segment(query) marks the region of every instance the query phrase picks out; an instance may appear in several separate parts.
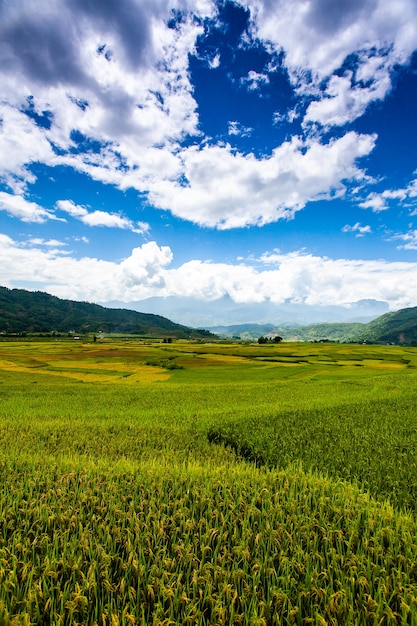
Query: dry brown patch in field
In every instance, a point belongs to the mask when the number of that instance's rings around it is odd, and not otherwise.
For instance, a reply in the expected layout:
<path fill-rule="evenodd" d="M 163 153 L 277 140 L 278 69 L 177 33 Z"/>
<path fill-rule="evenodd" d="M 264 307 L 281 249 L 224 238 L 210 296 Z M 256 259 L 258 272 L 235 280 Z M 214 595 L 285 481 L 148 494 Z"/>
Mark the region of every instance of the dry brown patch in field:
<path fill-rule="evenodd" d="M 406 366 L 406 364 L 402 363 L 377 362 L 371 362 L 367 361 L 367 365 L 374 368 L 380 369 L 395 370 L 404 369 Z"/>
<path fill-rule="evenodd" d="M 120 362 L 116 363 L 110 361 L 99 363 L 84 358 L 80 359 L 78 354 L 78 360 L 63 358 L 61 353 L 60 359 L 46 359 L 33 362 L 25 365 L 4 359 L 0 359 L 0 369 L 5 371 L 14 372 L 31 373 L 35 368 L 37 374 L 43 374 L 73 379 L 85 382 L 130 382 L 134 383 L 163 381 L 169 379 L 170 375 L 165 369 L 138 364 Z M 53 365 L 49 366 L 51 360 Z"/>
<path fill-rule="evenodd" d="M 7 360 L 1 359 L 0 362 L 0 369 L 7 371 L 18 371 L 22 372 L 29 371 L 28 368 L 21 365 L 17 365 L 16 363 Z"/>

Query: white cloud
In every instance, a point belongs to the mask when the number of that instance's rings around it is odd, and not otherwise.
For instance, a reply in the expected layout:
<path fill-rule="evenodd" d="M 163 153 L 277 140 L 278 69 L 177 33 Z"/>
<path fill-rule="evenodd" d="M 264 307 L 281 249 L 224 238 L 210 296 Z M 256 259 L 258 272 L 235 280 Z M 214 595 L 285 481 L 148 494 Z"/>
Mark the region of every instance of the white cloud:
<path fill-rule="evenodd" d="M 76 205 L 73 201 L 69 200 L 58 200 L 56 203 L 56 208 L 67 213 L 73 217 L 82 218 L 88 215 L 88 211 L 85 207 L 80 205 Z"/>
<path fill-rule="evenodd" d="M 363 226 L 358 222 L 357 222 L 353 225 L 346 225 L 342 228 L 342 232 L 349 233 L 356 233 L 356 237 L 362 237 L 367 234 L 371 233 L 372 231 L 371 227 L 369 225 Z"/>
<path fill-rule="evenodd" d="M 406 200 L 407 196 L 412 197 L 414 192 L 413 189 L 413 183 L 409 183 L 411 184 L 405 189 L 386 190 L 382 193 L 382 197 L 387 199 L 402 200 Z"/>
<path fill-rule="evenodd" d="M 270 80 L 268 75 L 263 73 L 259 73 L 253 70 L 250 70 L 247 76 L 240 79 L 240 83 L 247 86 L 249 90 L 253 91 L 258 89 L 265 84 L 269 84 Z"/>
<path fill-rule="evenodd" d="M 237 136 L 247 137 L 251 135 L 253 129 L 249 127 L 246 127 L 241 124 L 237 121 L 230 121 L 228 127 L 228 134 L 232 136 L 234 135 Z"/>
<path fill-rule="evenodd" d="M 417 7 L 414 0 L 398 0 L 389 4 L 384 0 L 353 0 L 349 2 L 334 2 L 334 0 L 264 0 L 242 0 L 242 4 L 251 9 L 253 29 L 259 37 L 285 52 L 285 63 L 295 81 L 302 79 L 304 73 L 308 70 L 321 79 L 331 75 L 343 62 L 349 54 L 359 51 L 368 52 L 368 56 L 375 59 L 375 50 L 390 50 L 390 57 L 404 64 L 414 50 L 417 37 Z M 370 67 L 368 71 L 363 70 L 363 78 L 371 78 Z"/>
<path fill-rule="evenodd" d="M 131 254 L 119 263 L 90 258 L 75 259 L 56 248 L 45 250 L 43 246 L 28 248 L 5 235 L 0 235 L 0 261 L 3 284 L 10 287 L 22 282 L 42 285 L 42 289 L 60 297 L 99 302 L 114 300 L 131 301 L 156 296 L 189 296 L 206 300 L 212 300 L 227 295 L 237 302 L 260 302 L 268 300 L 279 304 L 285 301 L 310 305 L 347 305 L 362 299 L 372 299 L 388 302 L 392 310 L 417 305 L 417 263 L 353 260 L 342 259 L 334 260 L 300 252 L 285 254 L 279 252 L 265 253 L 255 266 L 243 263 L 233 264 L 203 262 L 196 259 L 172 269 L 173 255 L 169 247 L 150 242 L 132 250 Z M 413 236 L 416 242 L 416 233 L 410 233 L 410 243 Z"/>
<path fill-rule="evenodd" d="M 273 118 L 272 120 L 273 124 L 278 125 L 284 123 L 292 123 L 299 117 L 299 113 L 296 107 L 289 110 L 284 113 L 278 111 L 273 114 Z"/>
<path fill-rule="evenodd" d="M 6 211 L 11 216 L 19 219 L 24 222 L 43 223 L 48 220 L 57 220 L 58 218 L 50 211 L 33 202 L 26 200 L 23 196 L 15 195 L 0 191 L 0 210 Z"/>
<path fill-rule="evenodd" d="M 169 246 L 164 246 L 160 247 L 154 242 L 150 242 L 140 247 L 133 249 L 130 257 L 123 260 L 117 270 L 120 277 L 120 283 L 123 288 L 128 289 L 133 289 L 136 293 L 136 289 L 142 290 L 144 288 L 159 290 L 165 288 L 165 276 L 163 268 L 171 263 L 173 256 Z"/>
<path fill-rule="evenodd" d="M 377 82 L 374 77 L 371 86 L 367 87 L 352 84 L 353 72 L 346 72 L 344 76 L 332 76 L 324 92 L 322 99 L 318 101 L 314 101 L 308 106 L 304 120 L 304 124 L 310 122 L 318 122 L 324 126 L 341 125 L 351 122 L 362 115 L 371 101 L 383 99 L 391 87 L 390 74 L 386 71 Z"/>
<path fill-rule="evenodd" d="M 70 200 L 57 200 L 56 205 L 57 209 L 65 212 L 87 225 L 92 227 L 97 226 L 101 226 L 113 228 L 127 229 L 139 234 L 143 234 L 149 231 L 149 225 L 143 222 L 133 222 L 129 219 L 119 214 L 96 210 L 89 212 L 86 207 L 76 204 Z"/>
<path fill-rule="evenodd" d="M 198 134 L 196 107 L 188 74 L 188 54 L 192 51 L 201 28 L 196 21 L 186 17 L 176 29 L 168 28 L 164 22 L 171 16 L 171 9 L 188 7 L 188 2 L 174 1 L 169 6 L 163 1 L 144 1 L 128 0 L 112 8 L 111 20 L 106 18 L 107 4 L 56 1 L 38 3 L 35 11 L 30 3 L 24 1 L 13 7 L 2 4 L 0 8 L 0 69 L 2 81 L 0 144 L 0 177 L 15 189 L 35 180 L 26 167 L 35 161 L 49 165 L 68 165 L 106 182 L 122 185 L 124 171 L 148 164 L 147 153 L 156 146 L 170 153 L 173 144 L 188 135 Z M 205 15 L 213 13 L 212 3 L 203 1 L 193 4 L 194 11 L 200 9 Z M 74 131 L 100 149 L 92 150 L 76 141 Z"/>
<path fill-rule="evenodd" d="M 323 146 L 319 138 L 305 142 L 297 138 L 277 146 L 270 157 L 261 159 L 233 151 L 228 145 L 205 145 L 199 126 L 198 107 L 189 72 L 189 55 L 195 53 L 197 37 L 204 32 L 203 19 L 216 17 L 215 3 L 209 0 L 130 0 L 112 4 L 110 20 L 110 4 L 64 0 L 40 0 L 35 7 L 27 0 L 16 3 L 0 3 L 0 68 L 3 94 L 0 103 L 0 178 L 18 194 L 36 177 L 29 169 L 32 163 L 68 166 L 102 182 L 147 193 L 157 206 L 203 226 L 229 228 L 268 223 L 292 215 L 310 201 L 344 193 L 347 182 L 362 177 L 356 159 L 371 152 L 377 138 L 352 133 Z M 304 122 L 339 126 L 361 115 L 370 101 L 384 97 L 390 87 L 389 73 L 395 63 L 406 63 L 417 41 L 417 7 L 414 0 L 399 0 L 388 4 L 383 0 L 353 0 L 349 3 L 330 0 L 241 0 L 251 11 L 253 32 L 268 46 L 284 53 L 283 59 L 295 87 L 319 94 L 318 85 L 324 80 L 324 93 L 309 105 Z M 148 225 L 134 224 L 119 214 L 96 211 L 73 215 L 85 223 L 145 231 Z M 251 70 L 245 78 L 253 89 L 269 81 L 269 75 Z M 349 54 L 357 54 L 356 67 L 342 76 L 333 75 Z M 378 212 L 385 204 L 376 196 L 364 200 L 364 205 Z M 183 16 L 176 28 L 167 28 L 167 22 L 177 8 Z M 201 140 L 201 147 L 182 148 L 182 141 L 191 137 Z M 230 135 L 250 132 L 233 120 L 229 128 Z M 217 50 L 211 60 L 212 68 L 221 63 Z M 295 107 L 284 119 L 295 119 Z M 41 211 L 37 219 L 53 219 Z"/>
<path fill-rule="evenodd" d="M 103 226 L 113 228 L 119 228 L 124 229 L 135 230 L 135 229 L 131 220 L 119 215 L 96 210 L 97 211 L 93 211 L 82 218 L 82 222 L 90 226 Z"/>
<path fill-rule="evenodd" d="M 261 225 L 292 216 L 310 201 L 343 195 L 345 191 L 344 181 L 360 179 L 362 174 L 355 164 L 358 158 L 367 154 L 373 149 L 375 137 L 350 132 L 341 138 L 324 145 L 316 141 L 304 143 L 297 137 L 275 149 L 271 157 L 260 159 L 251 154 L 245 156 L 233 151 L 230 146 L 206 146 L 201 149 L 193 147 L 184 150 L 178 155 L 182 160 L 180 171 L 184 172 L 188 184 L 179 183 L 174 180 L 157 181 L 150 186 L 151 192 L 150 197 L 154 205 L 170 211 L 179 217 L 201 225 L 224 229 L 257 224 Z"/>
<path fill-rule="evenodd" d="M 227 144 L 192 146 L 171 152 L 155 148 L 142 152 L 144 159 L 139 169 L 122 173 L 115 163 L 112 168 L 108 163 L 100 163 L 101 155 L 94 164 L 87 163 L 78 155 L 63 157 L 62 161 L 104 182 L 113 182 L 123 188 L 132 187 L 141 192 L 147 192 L 153 206 L 172 212 L 176 216 L 203 226 L 225 229 L 253 225 L 262 225 L 292 216 L 310 201 L 331 198 L 345 194 L 345 184 L 354 180 L 362 180 L 364 176 L 357 164 L 357 159 L 371 153 L 377 137 L 350 132 L 338 139 L 325 144 L 320 143 L 320 139 L 304 141 L 297 136 L 276 148 L 270 157 L 258 158 L 252 153 L 245 155 L 233 149 Z M 231 121 L 228 132 L 246 135 L 251 130 Z M 326 168 L 321 167 L 326 161 Z"/>
<path fill-rule="evenodd" d="M 415 48 L 417 39 L 417 5 L 414 0 L 400 0 L 388 3 L 384 0 L 353 0 L 349 2 L 337 2 L 333 0 L 241 0 L 251 11 L 253 33 L 277 50 L 284 52 L 284 62 L 293 83 L 303 93 L 318 93 L 317 87 L 323 81 L 329 80 L 324 96 L 311 104 L 307 112 L 306 121 L 317 121 L 323 124 L 343 124 L 361 115 L 370 102 L 384 97 L 391 87 L 390 73 L 396 64 L 406 64 Z M 356 69 L 355 82 L 351 83 L 352 76 L 333 76 L 334 72 L 341 67 L 349 55 L 356 55 Z"/>
<path fill-rule="evenodd" d="M 220 63 L 221 59 L 220 54 L 216 54 L 213 58 L 209 60 L 209 67 L 212 69 L 217 69 L 220 65 Z"/>
<path fill-rule="evenodd" d="M 407 196 L 410 198 L 414 198 L 417 197 L 417 179 L 413 179 L 409 184 L 406 189 Z M 416 172 L 413 173 L 416 174 Z"/>
<path fill-rule="evenodd" d="M 26 242 L 28 246 L 34 247 L 37 246 L 43 246 L 51 248 L 58 248 L 63 247 L 68 245 L 68 244 L 55 239 L 51 239 L 45 240 L 41 238 L 32 237 Z"/>
<path fill-rule="evenodd" d="M 285 255 L 278 253 L 264 255 L 262 260 L 278 267 L 275 271 L 275 280 L 270 281 L 271 291 L 271 300 L 283 302 L 283 295 L 291 301 L 314 305 L 327 305 L 346 304 L 363 299 L 374 299 L 387 302 L 393 310 L 409 306 L 415 306 L 417 299 L 417 263 L 355 260 L 340 259 L 334 260 L 296 252 Z"/>
<path fill-rule="evenodd" d="M 385 190 L 382 192 L 371 192 L 363 202 L 359 203 L 359 206 L 364 209 L 371 209 L 372 211 L 377 213 L 389 209 L 389 200 L 398 200 L 400 203 L 415 196 L 415 181 L 412 181 L 405 189 Z"/>
<path fill-rule="evenodd" d="M 382 195 L 375 192 L 373 192 L 368 195 L 367 199 L 359 204 L 360 207 L 364 209 L 370 209 L 374 212 L 379 212 L 389 209 L 385 199 Z"/>
<path fill-rule="evenodd" d="M 154 242 L 145 243 L 141 247 L 133 249 L 131 255 L 119 263 L 85 257 L 78 259 L 72 257 L 57 249 L 45 250 L 42 246 L 29 248 L 24 244 L 19 244 L 6 235 L 0 235 L 0 264 L 4 270 L 2 274 L 2 284 L 12 287 L 18 282 L 38 284 L 42 285 L 42 289 L 60 297 L 96 302 L 115 299 L 142 299 L 157 293 L 164 293 L 164 267 L 172 261 L 172 253 L 169 247 L 159 246 Z"/>
<path fill-rule="evenodd" d="M 32 162 L 53 163 L 55 158 L 50 144 L 46 138 L 43 130 L 35 125 L 29 118 L 20 111 L 20 99 L 12 106 L 0 100 L 0 180 L 3 179 L 7 185 L 17 193 L 23 190 L 26 183 L 35 181 L 35 176 L 29 172 L 26 166 Z M 6 90 L 7 81 L 3 86 L 4 93 Z"/>
<path fill-rule="evenodd" d="M 404 242 L 404 244 L 397 246 L 398 249 L 411 250 L 417 250 L 417 230 L 413 229 L 406 233 L 398 234 L 392 237 L 393 240 L 400 240 Z"/>

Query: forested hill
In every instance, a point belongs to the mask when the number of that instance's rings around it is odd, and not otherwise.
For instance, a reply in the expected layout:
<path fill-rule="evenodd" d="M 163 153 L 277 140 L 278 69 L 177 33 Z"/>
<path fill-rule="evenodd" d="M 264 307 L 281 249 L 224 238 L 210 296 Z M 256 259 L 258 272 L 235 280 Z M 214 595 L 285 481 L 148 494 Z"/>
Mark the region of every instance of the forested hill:
<path fill-rule="evenodd" d="M 0 333 L 49 333 L 53 332 L 66 333 L 72 331 L 77 334 L 94 333 L 98 332 L 136 334 L 152 337 L 193 338 L 200 339 L 217 337 L 212 332 L 194 329 L 175 323 L 163 316 L 124 309 L 114 309 L 95 304 L 61 299 L 39 291 L 33 292 L 21 289 L 10 289 L 0 286 Z M 280 333 L 285 339 L 313 341 L 319 337 L 338 341 L 365 341 L 373 343 L 417 344 L 417 306 L 385 314 L 366 324 L 324 324 L 282 329 Z"/>
<path fill-rule="evenodd" d="M 411 307 L 394 312 L 390 312 L 383 315 L 366 324 L 358 338 L 371 342 L 379 342 L 401 344 L 417 344 L 417 307 Z"/>
<path fill-rule="evenodd" d="M 417 307 L 412 307 L 393 312 L 386 313 L 367 323 L 348 323 L 344 322 L 313 324 L 305 326 L 292 326 L 288 324 L 284 326 L 248 324 L 229 326 L 211 327 L 211 331 L 224 337 L 236 336 L 242 339 L 256 339 L 262 335 L 272 333 L 278 333 L 286 341 L 325 341 L 350 342 L 387 343 L 411 345 L 417 345 Z"/>
<path fill-rule="evenodd" d="M 379 343 L 413 345 L 417 345 L 417 307 L 411 307 L 392 312 L 386 313 L 365 324 L 358 323 L 354 324 L 339 323 L 339 324 L 319 324 L 303 327 L 295 328 L 291 338 L 302 340 L 315 340 L 320 337 L 337 341 Z M 282 335 L 286 338 L 290 335 Z"/>
<path fill-rule="evenodd" d="M 0 287 L 0 333 L 17 333 L 28 332 L 41 333 L 58 332 L 63 333 L 74 332 L 78 334 L 103 332 L 108 333 L 117 333 L 136 334 L 148 336 L 187 338 L 212 338 L 215 336 L 207 331 L 193 329 L 177 324 L 162 316 L 121 309 L 111 309 L 95 304 L 61 299 L 40 291 L 32 292 L 21 289 L 9 289 L 5 287 Z"/>
<path fill-rule="evenodd" d="M 350 342 L 387 343 L 411 345 L 417 345 L 417 307 L 412 307 L 384 314 L 365 324 L 361 323 L 339 323 L 317 324 L 296 328 L 286 334 L 282 334 L 284 338 L 288 338 L 309 341 L 324 338 L 335 341 Z"/>

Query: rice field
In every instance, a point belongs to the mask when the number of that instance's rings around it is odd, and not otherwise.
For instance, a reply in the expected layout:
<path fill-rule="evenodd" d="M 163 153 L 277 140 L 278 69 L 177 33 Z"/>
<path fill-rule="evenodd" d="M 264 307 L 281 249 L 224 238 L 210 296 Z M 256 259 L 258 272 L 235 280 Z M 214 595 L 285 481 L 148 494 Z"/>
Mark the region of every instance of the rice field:
<path fill-rule="evenodd" d="M 417 482 L 416 349 L 393 346 L 313 344 L 248 345 L 177 342 L 168 345 L 152 341 L 106 339 L 96 343 L 15 341 L 0 344 L 0 625 L 141 624 L 265 625 L 280 624 L 417 624 Z"/>

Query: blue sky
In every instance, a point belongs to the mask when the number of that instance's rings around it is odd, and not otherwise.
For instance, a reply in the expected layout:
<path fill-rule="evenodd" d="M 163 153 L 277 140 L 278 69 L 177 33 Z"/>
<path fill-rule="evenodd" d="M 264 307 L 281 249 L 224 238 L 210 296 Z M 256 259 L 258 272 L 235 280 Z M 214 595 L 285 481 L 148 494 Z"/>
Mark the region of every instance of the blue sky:
<path fill-rule="evenodd" d="M 209 0 L 47 0 L 0 3 L 0 282 L 3 286 L 43 290 L 60 297 L 94 302 L 137 301 L 156 296 L 194 297 L 203 303 L 227 296 L 238 303 L 264 302 L 343 306 L 368 298 L 387 303 L 391 310 L 417 305 L 417 10 L 416 0 L 349 0 L 242 0 L 238 2 L 216 2 Z"/>

